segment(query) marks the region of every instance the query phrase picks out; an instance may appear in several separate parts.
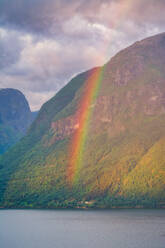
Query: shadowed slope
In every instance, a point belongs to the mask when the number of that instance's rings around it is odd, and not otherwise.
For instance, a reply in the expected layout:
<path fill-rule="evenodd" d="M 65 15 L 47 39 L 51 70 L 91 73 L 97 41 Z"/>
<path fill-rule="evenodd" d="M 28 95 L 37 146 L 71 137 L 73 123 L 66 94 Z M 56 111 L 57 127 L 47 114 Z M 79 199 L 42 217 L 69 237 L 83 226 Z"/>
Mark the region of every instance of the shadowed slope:
<path fill-rule="evenodd" d="M 24 136 L 28 128 L 36 116 L 30 111 L 29 105 L 25 97 L 19 90 L 7 88 L 8 89 L 0 89 L 0 154 L 4 153 L 6 151 L 13 145 L 23 136 Z"/>

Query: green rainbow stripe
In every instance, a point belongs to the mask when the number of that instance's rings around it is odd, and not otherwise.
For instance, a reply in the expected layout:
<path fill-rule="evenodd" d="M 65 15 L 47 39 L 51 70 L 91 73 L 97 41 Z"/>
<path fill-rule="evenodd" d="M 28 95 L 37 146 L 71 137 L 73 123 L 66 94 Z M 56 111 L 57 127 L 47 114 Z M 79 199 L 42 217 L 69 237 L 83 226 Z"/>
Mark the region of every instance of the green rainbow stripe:
<path fill-rule="evenodd" d="M 84 151 L 89 129 L 90 120 L 91 120 L 94 107 L 92 106 L 95 104 L 101 85 L 103 75 L 104 71 L 104 67 L 100 67 L 102 68 L 96 68 L 88 78 L 85 84 L 85 90 L 81 99 L 80 102 L 78 110 L 76 114 L 77 124 L 78 128 L 77 129 L 73 135 L 69 151 L 69 158 L 70 156 L 67 173 L 67 178 L 70 183 L 73 184 L 80 168 L 81 168 L 83 160 Z"/>
<path fill-rule="evenodd" d="M 85 146 L 88 134 L 90 121 L 92 118 L 93 108 L 92 106 L 96 101 L 98 95 L 106 65 L 102 67 L 95 69 L 89 77 L 86 83 L 85 91 L 83 95 L 76 115 L 78 127 L 73 136 L 71 142 L 69 150 L 69 160 L 67 172 L 67 177 L 68 181 L 71 185 L 74 183 L 79 170 L 81 168 L 84 157 Z M 110 18 L 110 29 L 116 29 L 120 27 L 120 23 L 122 26 L 122 21 L 129 12 L 133 3 L 133 0 L 126 0 L 119 3 L 119 7 L 116 13 L 116 18 L 112 20 Z M 111 40 L 106 46 L 105 44 L 105 49 L 104 53 L 106 54 L 110 47 Z M 113 40 L 113 33 L 111 38 Z"/>

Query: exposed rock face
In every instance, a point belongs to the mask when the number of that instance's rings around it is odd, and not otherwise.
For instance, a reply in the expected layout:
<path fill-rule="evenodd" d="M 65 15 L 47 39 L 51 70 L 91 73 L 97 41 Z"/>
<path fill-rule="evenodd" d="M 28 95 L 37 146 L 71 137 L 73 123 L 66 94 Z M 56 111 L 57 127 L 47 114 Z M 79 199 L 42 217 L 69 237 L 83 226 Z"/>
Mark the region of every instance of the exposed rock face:
<path fill-rule="evenodd" d="M 0 89 L 0 154 L 7 150 L 7 149 L 18 141 L 26 132 L 33 119 L 34 119 L 30 110 L 29 105 L 25 97 L 19 90 L 11 89 Z"/>
<path fill-rule="evenodd" d="M 120 52 L 109 61 L 103 68 L 103 73 L 98 96 L 88 107 L 92 109 L 86 139 L 83 143 L 83 150 L 77 153 L 81 159 L 81 165 L 75 164 L 75 179 L 71 188 L 67 180 L 67 169 L 71 154 L 69 152 L 75 132 L 82 129 L 80 122 L 81 111 L 79 107 L 83 98 L 87 93 L 89 78 L 96 75 L 98 68 L 83 73 L 72 80 L 54 97 L 42 107 L 36 120 L 31 127 L 26 137 L 12 150 L 0 160 L 1 167 L 0 174 L 0 186 L 4 184 L 4 174 L 7 184 L 1 188 L 0 195 L 2 195 L 1 206 L 64 207 L 80 207 L 89 202 L 97 207 L 132 206 L 139 206 L 160 207 L 165 205 L 165 114 L 165 33 L 138 42 Z"/>
<path fill-rule="evenodd" d="M 77 115 L 73 115 L 66 118 L 59 120 L 55 121 L 57 122 L 52 122 L 51 127 L 51 128 L 53 132 L 54 136 L 51 140 L 50 143 L 55 143 L 56 140 L 61 140 L 68 136 L 72 135 L 73 134 L 75 130 L 79 128 L 79 122 L 78 117 Z"/>

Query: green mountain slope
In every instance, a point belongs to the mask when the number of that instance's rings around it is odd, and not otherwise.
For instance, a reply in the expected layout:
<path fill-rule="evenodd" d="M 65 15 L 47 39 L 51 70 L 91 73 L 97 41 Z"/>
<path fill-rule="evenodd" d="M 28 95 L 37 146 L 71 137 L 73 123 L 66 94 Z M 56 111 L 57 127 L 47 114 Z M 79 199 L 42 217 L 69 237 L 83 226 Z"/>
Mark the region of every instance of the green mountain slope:
<path fill-rule="evenodd" d="M 162 202 L 165 198 L 165 144 L 165 138 L 163 137 L 155 143 L 141 159 L 132 172 L 127 176 L 123 182 L 123 192 L 125 192 L 127 196 L 135 197 L 144 196 L 147 198 L 154 198 L 158 200 L 162 200 Z"/>
<path fill-rule="evenodd" d="M 165 196 L 164 192 L 165 184 L 165 156 L 164 152 L 165 120 L 165 34 L 161 34 L 136 43 L 116 55 L 101 69 L 104 71 L 98 95 L 90 107 L 92 111 L 81 166 L 76 165 L 75 180 L 71 186 L 67 179 L 68 165 L 71 157 L 70 148 L 74 135 L 79 126 L 77 115 L 80 111 L 79 106 L 82 97 L 86 95 L 90 77 L 94 77 L 100 69 L 96 68 L 81 74 L 76 77 L 49 101 L 43 105 L 36 120 L 32 125 L 27 135 L 14 147 L 0 159 L 0 207 L 47 207 L 51 208 L 58 207 L 137 207 L 141 206 L 154 207 L 165 206 Z"/>

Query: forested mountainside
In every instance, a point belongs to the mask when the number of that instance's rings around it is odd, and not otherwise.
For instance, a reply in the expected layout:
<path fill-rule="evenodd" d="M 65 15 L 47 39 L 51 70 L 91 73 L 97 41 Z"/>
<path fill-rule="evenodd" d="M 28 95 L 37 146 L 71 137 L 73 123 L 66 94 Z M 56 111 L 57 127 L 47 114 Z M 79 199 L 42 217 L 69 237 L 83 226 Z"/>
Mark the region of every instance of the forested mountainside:
<path fill-rule="evenodd" d="M 66 207 L 98 207 L 102 208 L 109 207 L 165 207 L 165 201 L 165 32 L 138 42 L 120 52 L 101 68 L 95 68 L 79 75 L 74 78 L 49 101 L 42 106 L 37 118 L 31 126 L 26 136 L 15 146 L 0 159 L 0 207 L 43 207 L 47 208 Z"/>
<path fill-rule="evenodd" d="M 6 151 L 20 139 L 26 133 L 27 129 L 35 118 L 35 113 L 32 113 L 29 107 L 29 105 L 25 97 L 20 91 L 15 89 L 8 88 L 6 89 L 0 89 L 0 154 L 4 153 Z"/>

